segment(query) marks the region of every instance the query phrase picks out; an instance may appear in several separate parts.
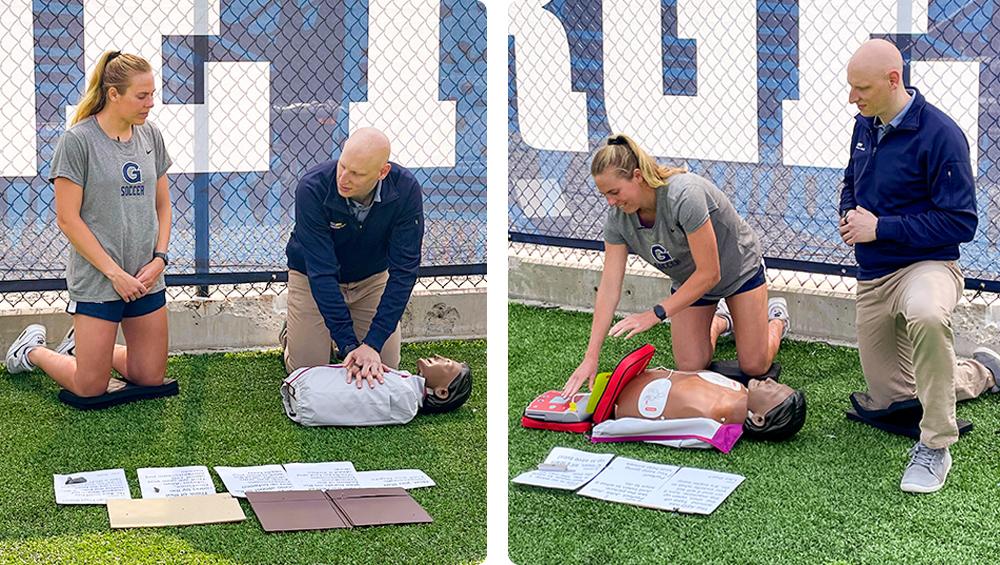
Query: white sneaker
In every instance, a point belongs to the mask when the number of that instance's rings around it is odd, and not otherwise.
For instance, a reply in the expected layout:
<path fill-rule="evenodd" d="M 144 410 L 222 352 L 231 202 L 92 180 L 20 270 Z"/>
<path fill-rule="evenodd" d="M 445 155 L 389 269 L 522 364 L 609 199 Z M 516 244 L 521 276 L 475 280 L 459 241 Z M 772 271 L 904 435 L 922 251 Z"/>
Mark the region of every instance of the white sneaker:
<path fill-rule="evenodd" d="M 790 330 L 790 320 L 787 302 L 784 298 L 778 297 L 769 299 L 768 304 L 768 321 L 776 319 L 784 321 L 781 337 L 784 338 Z"/>
<path fill-rule="evenodd" d="M 65 355 L 74 356 L 75 354 L 75 329 L 72 324 L 66 333 L 62 341 L 54 350 L 57 353 Z"/>
<path fill-rule="evenodd" d="M 44 346 L 46 343 L 46 328 L 39 324 L 32 324 L 27 326 L 9 348 L 6 355 L 5 362 L 7 371 L 12 374 L 34 371 L 35 367 L 28 359 L 28 353 L 36 347 Z"/>
<path fill-rule="evenodd" d="M 723 299 L 718 302 L 715 316 L 719 317 L 725 320 L 727 324 L 727 329 L 722 332 L 718 337 L 726 337 L 732 335 L 733 323 L 732 317 L 725 299 Z"/>

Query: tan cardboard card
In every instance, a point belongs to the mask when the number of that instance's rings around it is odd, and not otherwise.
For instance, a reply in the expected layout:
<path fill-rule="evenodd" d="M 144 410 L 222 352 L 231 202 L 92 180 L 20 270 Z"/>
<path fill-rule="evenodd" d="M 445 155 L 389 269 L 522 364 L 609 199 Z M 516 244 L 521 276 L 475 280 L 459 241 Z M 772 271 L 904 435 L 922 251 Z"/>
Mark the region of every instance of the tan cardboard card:
<path fill-rule="evenodd" d="M 107 506 L 111 528 L 156 527 L 189 525 L 241 521 L 247 519 L 238 501 L 227 493 L 219 493 L 212 495 L 203 495 L 153 499 L 134 499 L 108 500 Z"/>

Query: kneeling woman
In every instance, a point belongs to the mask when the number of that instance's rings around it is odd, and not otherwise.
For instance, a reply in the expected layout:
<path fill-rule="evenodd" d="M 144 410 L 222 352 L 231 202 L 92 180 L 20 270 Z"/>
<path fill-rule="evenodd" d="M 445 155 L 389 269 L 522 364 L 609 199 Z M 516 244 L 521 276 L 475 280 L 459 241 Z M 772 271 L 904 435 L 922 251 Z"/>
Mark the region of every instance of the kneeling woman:
<path fill-rule="evenodd" d="M 605 225 L 605 247 L 604 266 L 596 299 L 590 338 L 585 357 L 569 379 L 562 393 L 568 398 L 587 380 L 592 387 L 605 335 L 632 337 L 670 319 L 674 362 L 680 371 L 697 371 L 708 367 L 719 336 L 734 333 L 739 365 L 744 373 L 755 376 L 767 372 L 788 328 L 787 306 L 782 298 L 768 302 L 760 242 L 747 223 L 739 216 L 725 194 L 707 179 L 680 169 L 661 166 L 626 135 L 615 135 L 597 152 L 592 162 L 591 173 L 597 187 L 611 206 Z M 620 299 L 627 258 L 630 250 L 670 277 L 674 286 L 672 293 L 646 311 L 625 317 L 608 330 Z"/>
<path fill-rule="evenodd" d="M 66 311 L 73 315 L 73 330 L 57 351 L 47 349 L 45 327 L 35 324 L 28 326 L 6 353 L 7 371 L 15 373 L 41 368 L 61 386 L 80 396 L 99 396 L 106 391 L 113 368 L 131 383 L 146 386 L 162 385 L 166 370 L 168 335 L 164 278 L 171 221 L 171 206 L 166 173 L 171 163 L 159 130 L 146 120 L 153 103 L 154 80 L 150 64 L 138 56 L 107 51 L 100 59 L 70 127 L 59 140 L 52 162 L 50 180 L 54 181 L 57 223 L 72 245 L 66 275 L 70 301 Z M 115 344 L 120 323 L 128 347 Z"/>

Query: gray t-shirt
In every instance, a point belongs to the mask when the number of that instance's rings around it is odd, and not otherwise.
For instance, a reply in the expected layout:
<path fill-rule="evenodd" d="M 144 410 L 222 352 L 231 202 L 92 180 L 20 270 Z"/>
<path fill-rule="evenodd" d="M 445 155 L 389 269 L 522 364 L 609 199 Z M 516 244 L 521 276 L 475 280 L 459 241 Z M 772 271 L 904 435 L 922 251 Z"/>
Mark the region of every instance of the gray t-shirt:
<path fill-rule="evenodd" d="M 721 299 L 728 296 L 753 277 L 763 263 L 760 242 L 750 227 L 737 213 L 726 195 L 711 182 L 693 173 L 683 173 L 670 177 L 666 185 L 656 188 L 656 215 L 654 225 L 646 229 L 641 225 L 637 214 L 627 214 L 617 207 L 609 210 L 605 226 L 605 242 L 612 244 L 626 244 L 630 250 L 670 277 L 678 286 L 686 281 L 696 269 L 687 238 L 688 234 L 700 228 L 710 217 L 717 241 L 721 273 L 721 281 L 703 297 L 710 299 Z"/>
<path fill-rule="evenodd" d="M 53 156 L 49 180 L 63 177 L 84 188 L 80 216 L 110 257 L 127 272 L 133 275 L 152 260 L 158 233 L 158 221 L 155 205 L 157 179 L 165 173 L 172 162 L 166 151 L 160 131 L 150 121 L 133 128 L 133 136 L 123 143 L 112 139 L 102 130 L 94 117 L 89 117 L 76 124 L 61 136 Z M 121 300 L 111 282 L 70 245 L 66 276 L 70 299 L 81 302 L 101 302 Z M 165 287 L 162 275 L 150 292 L 157 292 Z"/>

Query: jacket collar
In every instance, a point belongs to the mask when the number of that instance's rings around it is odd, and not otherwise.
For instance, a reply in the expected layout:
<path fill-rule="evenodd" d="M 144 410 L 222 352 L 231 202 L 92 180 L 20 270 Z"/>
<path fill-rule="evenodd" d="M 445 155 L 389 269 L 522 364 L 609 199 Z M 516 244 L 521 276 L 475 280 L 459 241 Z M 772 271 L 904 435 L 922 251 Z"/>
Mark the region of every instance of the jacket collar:
<path fill-rule="evenodd" d="M 333 173 L 323 204 L 327 208 L 338 214 L 345 215 L 351 215 L 345 198 L 339 195 L 336 188 L 336 159 L 333 164 Z M 390 170 L 389 174 L 383 179 L 380 196 L 381 202 L 373 202 L 372 209 L 397 199 L 399 196 L 399 191 L 395 182 L 398 177 L 394 170 Z M 400 165 L 390 162 L 392 169 L 396 169 Z"/>
<path fill-rule="evenodd" d="M 895 129 L 900 130 L 917 130 L 919 127 L 922 110 L 926 104 L 926 100 L 916 87 L 909 86 L 908 89 L 913 91 L 913 100 L 910 107 L 899 124 Z M 860 113 L 855 116 L 856 121 L 864 125 L 868 130 L 875 130 L 874 117 L 864 117 Z"/>

